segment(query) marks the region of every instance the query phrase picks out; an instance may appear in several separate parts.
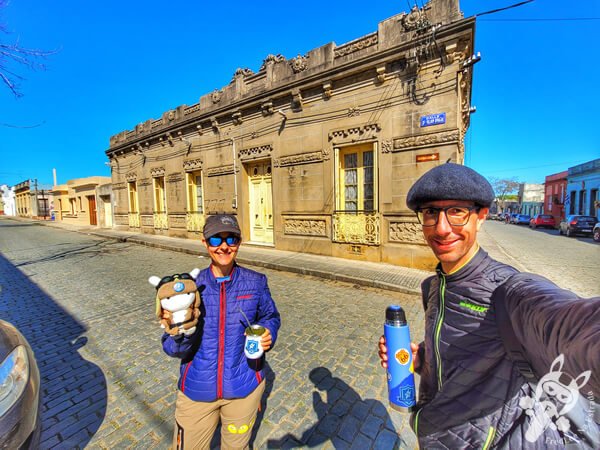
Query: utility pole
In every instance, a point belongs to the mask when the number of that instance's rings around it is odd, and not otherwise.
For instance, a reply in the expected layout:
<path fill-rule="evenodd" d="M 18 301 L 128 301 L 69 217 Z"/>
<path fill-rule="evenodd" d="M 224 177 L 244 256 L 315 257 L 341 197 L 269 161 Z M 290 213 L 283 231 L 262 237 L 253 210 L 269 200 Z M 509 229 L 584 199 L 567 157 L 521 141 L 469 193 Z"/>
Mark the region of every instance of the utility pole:
<path fill-rule="evenodd" d="M 35 180 L 34 178 L 35 197 L 35 215 L 38 216 L 39 216 L 39 209 L 38 190 L 38 186 L 37 177 Z"/>

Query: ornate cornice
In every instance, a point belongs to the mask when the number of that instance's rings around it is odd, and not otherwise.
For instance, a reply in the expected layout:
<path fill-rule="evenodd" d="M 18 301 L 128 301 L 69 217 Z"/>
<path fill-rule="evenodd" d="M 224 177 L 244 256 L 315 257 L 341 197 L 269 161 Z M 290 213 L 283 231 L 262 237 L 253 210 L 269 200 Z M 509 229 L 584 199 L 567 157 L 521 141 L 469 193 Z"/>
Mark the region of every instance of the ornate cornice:
<path fill-rule="evenodd" d="M 132 182 L 136 180 L 137 178 L 137 173 L 133 172 L 128 172 L 125 177 L 128 182 Z"/>
<path fill-rule="evenodd" d="M 378 44 L 378 36 L 377 32 L 368 35 L 354 41 L 347 43 L 335 48 L 334 53 L 334 57 L 341 57 L 374 45 Z"/>
<path fill-rule="evenodd" d="M 381 127 L 376 123 L 371 124 L 361 125 L 344 129 L 331 131 L 328 136 L 329 140 L 334 145 L 338 144 L 349 143 L 366 140 L 376 139 Z"/>
<path fill-rule="evenodd" d="M 233 164 L 229 164 L 231 165 L 217 166 L 219 167 L 208 168 L 206 171 L 206 175 L 209 177 L 225 175 L 232 174 L 234 173 L 234 168 Z"/>
<path fill-rule="evenodd" d="M 184 160 L 183 165 L 184 171 L 190 171 L 195 170 L 202 169 L 203 163 L 204 162 L 200 159 L 195 159 L 191 160 Z"/>
<path fill-rule="evenodd" d="M 238 155 L 241 161 L 247 161 L 262 158 L 266 158 L 271 156 L 272 150 L 272 145 L 270 144 L 260 146 L 252 147 L 239 150 Z"/>
<path fill-rule="evenodd" d="M 220 102 L 223 94 L 223 90 L 219 90 L 215 89 L 211 94 L 211 100 L 213 104 L 216 104 Z"/>
<path fill-rule="evenodd" d="M 322 162 L 329 159 L 329 152 L 324 150 L 317 151 L 308 153 L 298 154 L 277 158 L 273 162 L 274 167 L 281 167 L 292 166 L 311 163 Z"/>
<path fill-rule="evenodd" d="M 283 55 L 279 54 L 276 55 L 270 54 L 263 60 L 263 62 L 259 70 L 259 72 L 265 70 L 267 65 L 271 63 L 276 64 L 274 63 L 284 62 L 287 60 L 286 59 Z"/>
<path fill-rule="evenodd" d="M 112 185 L 112 189 L 113 191 L 116 190 L 126 189 L 127 188 L 127 184 L 125 183 L 113 183 Z"/>
<path fill-rule="evenodd" d="M 165 170 L 164 166 L 162 167 L 158 167 L 152 168 L 150 169 L 150 173 L 152 177 L 157 177 L 164 176 L 165 174 Z"/>
<path fill-rule="evenodd" d="M 450 143 L 459 143 L 460 137 L 459 130 L 455 129 L 454 130 L 442 131 L 440 132 L 394 139 L 392 152 L 405 151 L 415 149 Z"/>
<path fill-rule="evenodd" d="M 308 65 L 308 57 L 307 55 L 301 56 L 303 55 L 298 54 L 298 56 L 292 59 L 289 63 L 294 73 L 299 73 L 307 69 Z"/>

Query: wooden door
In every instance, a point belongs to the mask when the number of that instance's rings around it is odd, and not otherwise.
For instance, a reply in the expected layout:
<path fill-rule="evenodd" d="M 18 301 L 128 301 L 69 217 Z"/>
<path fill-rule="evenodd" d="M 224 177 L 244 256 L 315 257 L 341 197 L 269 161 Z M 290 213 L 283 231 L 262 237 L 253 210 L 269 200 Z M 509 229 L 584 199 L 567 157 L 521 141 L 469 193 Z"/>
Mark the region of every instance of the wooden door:
<path fill-rule="evenodd" d="M 96 204 L 96 200 L 95 196 L 88 196 L 88 203 L 89 209 L 88 207 L 90 225 L 97 225 L 97 215 Z"/>
<path fill-rule="evenodd" d="M 271 165 L 270 161 L 251 165 L 248 168 L 249 188 L 250 214 L 250 241 L 260 243 L 273 243 L 273 217 L 272 194 L 272 180 Z"/>

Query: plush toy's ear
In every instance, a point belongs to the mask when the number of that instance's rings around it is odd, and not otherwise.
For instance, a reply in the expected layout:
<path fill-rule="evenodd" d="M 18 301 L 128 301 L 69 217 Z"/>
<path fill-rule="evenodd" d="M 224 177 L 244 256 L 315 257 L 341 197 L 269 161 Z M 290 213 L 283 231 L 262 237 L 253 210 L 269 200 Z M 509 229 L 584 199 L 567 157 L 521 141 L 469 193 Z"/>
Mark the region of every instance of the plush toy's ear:
<path fill-rule="evenodd" d="M 150 284 L 154 286 L 155 287 L 157 287 L 160 282 L 161 278 L 160 278 L 156 276 L 151 276 L 148 280 Z"/>
<path fill-rule="evenodd" d="M 199 268 L 195 268 L 189 273 L 191 277 L 195 280 L 196 280 L 201 270 Z"/>
<path fill-rule="evenodd" d="M 155 314 L 158 319 L 162 319 L 162 308 L 160 300 L 157 293 L 155 301 Z"/>

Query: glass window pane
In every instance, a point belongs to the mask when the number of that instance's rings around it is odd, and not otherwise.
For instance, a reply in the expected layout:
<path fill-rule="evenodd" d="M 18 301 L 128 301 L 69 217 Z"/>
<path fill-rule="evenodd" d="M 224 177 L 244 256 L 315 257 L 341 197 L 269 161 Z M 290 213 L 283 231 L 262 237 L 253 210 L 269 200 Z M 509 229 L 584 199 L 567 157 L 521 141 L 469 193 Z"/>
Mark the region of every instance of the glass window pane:
<path fill-rule="evenodd" d="M 357 154 L 355 153 L 350 153 L 352 154 L 348 154 L 344 155 L 344 168 L 348 169 L 351 168 L 356 168 L 357 166 Z"/>
<path fill-rule="evenodd" d="M 356 185 L 357 183 L 357 171 L 358 170 L 355 169 L 351 170 L 346 170 L 345 173 L 345 184 L 348 185 Z"/>
<path fill-rule="evenodd" d="M 350 201 L 355 201 L 357 198 L 357 193 L 358 195 L 357 188 L 354 186 L 347 186 L 345 190 L 345 200 L 347 201 L 352 200 Z"/>

